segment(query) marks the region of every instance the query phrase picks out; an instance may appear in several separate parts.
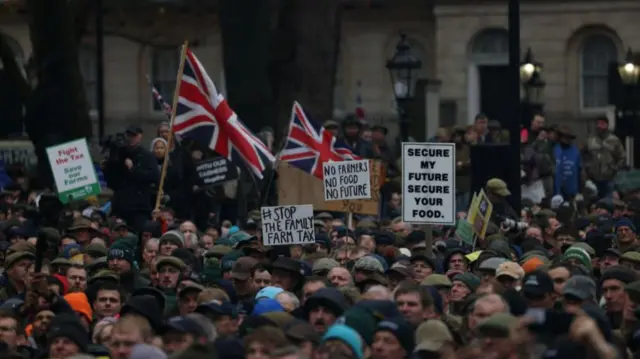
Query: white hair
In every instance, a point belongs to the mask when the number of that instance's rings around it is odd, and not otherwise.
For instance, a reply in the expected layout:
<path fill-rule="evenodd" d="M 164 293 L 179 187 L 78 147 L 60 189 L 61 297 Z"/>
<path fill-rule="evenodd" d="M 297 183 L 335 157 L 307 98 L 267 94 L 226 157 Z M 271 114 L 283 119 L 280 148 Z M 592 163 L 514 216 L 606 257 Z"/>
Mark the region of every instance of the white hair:
<path fill-rule="evenodd" d="M 151 244 L 155 244 L 159 246 L 159 244 L 160 240 L 157 238 L 150 238 L 150 239 L 146 241 L 145 245 L 145 249 L 147 245 L 151 243 Z"/>
<path fill-rule="evenodd" d="M 206 317 L 200 314 L 196 313 L 190 313 L 185 315 L 185 317 L 190 319 L 196 322 L 203 330 L 206 335 L 206 340 L 211 343 L 215 341 L 218 337 L 216 328 L 212 321 Z"/>
<path fill-rule="evenodd" d="M 393 296 L 389 289 L 384 286 L 380 285 L 373 285 L 366 291 L 364 295 L 368 298 L 370 299 L 383 300 L 388 300 L 393 301 Z"/>
<path fill-rule="evenodd" d="M 297 296 L 293 293 L 288 291 L 284 291 L 277 294 L 275 298 L 279 301 L 278 298 L 279 297 L 283 296 L 288 298 L 288 301 L 290 301 L 294 307 L 294 309 L 300 307 L 300 301 Z"/>

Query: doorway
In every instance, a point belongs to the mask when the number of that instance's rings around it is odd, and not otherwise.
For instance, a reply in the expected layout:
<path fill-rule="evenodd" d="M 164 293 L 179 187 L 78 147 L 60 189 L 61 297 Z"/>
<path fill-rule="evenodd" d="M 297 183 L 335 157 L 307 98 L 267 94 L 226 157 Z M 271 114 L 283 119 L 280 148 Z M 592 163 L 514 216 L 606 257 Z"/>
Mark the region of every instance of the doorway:
<path fill-rule="evenodd" d="M 504 102 L 506 93 L 509 89 L 508 65 L 482 65 L 478 67 L 480 94 L 480 111 L 486 115 L 491 120 L 498 120 L 504 129 L 510 120 L 509 106 L 505 106 Z"/>

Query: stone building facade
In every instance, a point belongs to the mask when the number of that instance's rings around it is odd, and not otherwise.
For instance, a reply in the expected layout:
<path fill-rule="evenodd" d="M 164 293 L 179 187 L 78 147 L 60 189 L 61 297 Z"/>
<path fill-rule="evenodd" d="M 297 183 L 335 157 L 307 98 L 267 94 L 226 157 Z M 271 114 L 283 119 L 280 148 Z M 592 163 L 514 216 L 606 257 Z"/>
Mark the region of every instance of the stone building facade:
<path fill-rule="evenodd" d="M 424 64 L 418 75 L 425 87 L 420 99 L 417 120 L 425 122 L 425 129 L 431 136 L 439 125 L 469 124 L 477 112 L 499 109 L 507 56 L 507 1 L 467 0 L 434 0 L 352 1 L 344 13 L 335 99 L 335 113 L 338 117 L 354 110 L 359 96 L 368 119 L 372 123 L 387 123 L 393 129 L 396 118 L 391 85 L 385 63 L 393 54 L 400 33 L 406 33 L 416 54 Z M 579 131 L 589 127 L 577 124 L 607 111 L 607 71 L 610 61 L 622 61 L 627 49 L 640 49 L 639 29 L 640 2 L 611 0 L 597 1 L 521 1 L 521 43 L 523 52 L 530 47 L 537 61 L 543 63 L 545 86 L 543 99 L 550 122 L 570 122 Z M 107 132 L 117 131 L 134 121 L 152 126 L 165 117 L 153 102 L 146 79 L 146 74 L 170 100 L 178 61 L 176 49 L 185 38 L 196 42 L 193 48 L 213 79 L 224 90 L 221 41 L 214 13 L 196 16 L 159 11 L 149 11 L 144 13 L 110 13 L 105 16 L 105 107 Z M 25 16 L 0 9 L 0 32 L 11 37 L 20 59 L 25 59 L 31 51 Z M 80 49 L 80 62 L 90 103 L 95 105 L 96 63 L 93 35 L 88 34 Z"/>

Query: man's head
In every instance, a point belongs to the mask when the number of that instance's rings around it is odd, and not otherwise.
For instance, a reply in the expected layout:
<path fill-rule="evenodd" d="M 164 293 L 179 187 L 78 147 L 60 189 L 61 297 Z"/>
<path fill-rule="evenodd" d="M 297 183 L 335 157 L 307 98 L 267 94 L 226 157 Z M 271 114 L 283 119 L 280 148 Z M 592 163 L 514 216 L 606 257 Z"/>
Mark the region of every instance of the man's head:
<path fill-rule="evenodd" d="M 163 348 L 166 353 L 170 355 L 182 351 L 186 349 L 194 343 L 205 344 L 212 342 L 216 339 L 217 335 L 214 324 L 205 317 L 197 313 L 194 313 L 183 316 L 173 317 L 167 320 L 167 330 L 163 336 Z"/>
<path fill-rule="evenodd" d="M 131 147 L 135 147 L 139 145 L 141 143 L 143 135 L 143 131 L 141 127 L 136 125 L 132 125 L 127 128 L 125 132 L 129 146 Z"/>
<path fill-rule="evenodd" d="M 603 133 L 609 130 L 609 121 L 607 117 L 605 116 L 601 116 L 596 119 L 596 128 L 598 132 Z"/>
<path fill-rule="evenodd" d="M 71 266 L 67 271 L 67 278 L 69 285 L 71 291 L 85 291 L 87 287 L 87 273 L 83 266 Z"/>
<path fill-rule="evenodd" d="M 394 294 L 395 303 L 403 317 L 410 323 L 415 326 L 426 320 L 436 318 L 438 315 L 434 307 L 434 300 L 428 289 L 426 287 L 407 282 L 404 282 L 397 288 Z"/>
<path fill-rule="evenodd" d="M 478 114 L 475 118 L 474 126 L 475 130 L 477 133 L 482 135 L 487 132 L 488 124 L 488 118 L 486 115 L 482 114 Z"/>
<path fill-rule="evenodd" d="M 120 318 L 113 327 L 110 349 L 112 359 L 129 359 L 134 346 L 138 344 L 149 344 L 153 338 L 153 332 L 147 320 L 139 316 L 133 314 L 129 314 Z"/>
<path fill-rule="evenodd" d="M 494 294 L 489 294 L 477 299 L 473 305 L 473 307 L 469 316 L 468 325 L 470 330 L 473 330 L 480 322 L 496 313 L 509 313 L 509 307 L 507 303 L 500 295 Z"/>
<path fill-rule="evenodd" d="M 162 257 L 157 260 L 156 265 L 157 270 L 158 274 L 158 284 L 160 288 L 165 289 L 176 289 L 182 272 L 185 268 L 185 265 L 183 261 L 175 257 Z"/>
<path fill-rule="evenodd" d="M 10 350 L 15 350 L 19 344 L 20 336 L 24 336 L 24 331 L 22 330 L 22 326 L 18 319 L 18 317 L 10 311 L 6 311 L 2 310 L 4 311 L 0 311 L 0 341 L 6 344 Z"/>
<path fill-rule="evenodd" d="M 350 272 L 346 268 L 342 267 L 335 267 L 328 272 L 327 279 L 332 285 L 336 287 L 342 287 L 350 285 L 354 282 Z"/>
<path fill-rule="evenodd" d="M 540 114 L 536 114 L 533 118 L 531 125 L 531 127 L 532 131 L 536 131 L 536 132 L 540 131 L 544 127 L 545 121 L 545 120 L 544 116 Z"/>

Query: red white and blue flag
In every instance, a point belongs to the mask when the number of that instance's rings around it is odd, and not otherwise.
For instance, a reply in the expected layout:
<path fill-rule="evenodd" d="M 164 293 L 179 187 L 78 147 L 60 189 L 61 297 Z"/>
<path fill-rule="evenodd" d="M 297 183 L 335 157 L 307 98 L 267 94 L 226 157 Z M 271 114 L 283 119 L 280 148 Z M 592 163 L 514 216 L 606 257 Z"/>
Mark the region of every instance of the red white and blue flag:
<path fill-rule="evenodd" d="M 352 149 L 345 143 L 341 140 L 337 138 L 329 131 L 319 124 L 311 120 L 299 104 L 296 101 L 293 106 L 291 120 L 287 140 L 284 148 L 280 155 L 280 160 L 287 162 L 301 170 L 321 179 L 323 178 L 323 163 L 328 162 L 335 162 L 347 160 L 357 160 L 361 158 L 353 153 Z"/>
<path fill-rule="evenodd" d="M 163 98 L 157 89 L 153 84 L 150 79 L 147 75 L 147 80 L 151 88 L 153 97 L 158 104 L 163 110 L 163 111 L 169 119 L 171 119 L 172 113 L 171 105 L 168 104 Z"/>
<path fill-rule="evenodd" d="M 206 145 L 215 152 L 230 161 L 237 164 L 243 162 L 250 171 L 258 178 L 263 178 L 262 172 L 266 169 L 267 164 L 275 162 L 275 158 L 265 145 L 250 130 L 245 127 L 236 114 L 229 106 L 225 98 L 219 93 L 202 65 L 191 51 L 187 49 L 183 75 L 181 81 L 178 106 L 172 130 L 183 139 L 190 139 Z"/>

